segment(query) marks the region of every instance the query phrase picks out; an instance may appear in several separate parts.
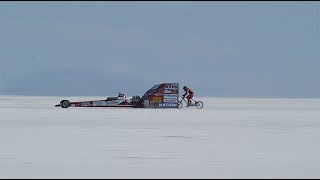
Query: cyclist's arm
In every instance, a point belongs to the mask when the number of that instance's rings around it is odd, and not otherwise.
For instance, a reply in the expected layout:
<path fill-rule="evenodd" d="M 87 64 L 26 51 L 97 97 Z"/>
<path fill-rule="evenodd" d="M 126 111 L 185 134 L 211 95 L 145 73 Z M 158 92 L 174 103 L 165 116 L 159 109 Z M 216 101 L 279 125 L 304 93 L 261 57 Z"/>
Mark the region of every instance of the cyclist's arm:
<path fill-rule="evenodd" d="M 186 96 L 188 93 L 188 91 L 187 91 L 181 96 Z"/>

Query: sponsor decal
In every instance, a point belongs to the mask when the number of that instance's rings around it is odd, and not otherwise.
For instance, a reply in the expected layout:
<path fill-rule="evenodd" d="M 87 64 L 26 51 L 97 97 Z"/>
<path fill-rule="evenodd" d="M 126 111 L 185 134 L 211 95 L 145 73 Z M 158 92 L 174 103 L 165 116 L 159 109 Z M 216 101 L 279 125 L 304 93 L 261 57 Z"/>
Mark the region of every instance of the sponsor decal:
<path fill-rule="evenodd" d="M 150 105 L 149 106 L 150 108 L 154 108 L 159 106 L 159 103 L 158 102 L 150 101 Z"/>
<path fill-rule="evenodd" d="M 178 94 L 166 94 L 162 97 L 170 99 L 171 97 L 171 99 L 174 98 L 178 98 Z"/>
<path fill-rule="evenodd" d="M 106 105 L 116 105 L 122 102 L 124 100 L 114 100 L 110 101 L 105 101 Z"/>
<path fill-rule="evenodd" d="M 170 90 L 171 89 L 178 89 L 178 84 L 166 84 L 165 86 L 164 84 L 164 89 Z"/>
<path fill-rule="evenodd" d="M 172 94 L 178 94 L 179 92 L 179 90 L 177 88 L 176 90 L 172 90 Z"/>
<path fill-rule="evenodd" d="M 178 87 L 179 84 L 177 83 L 167 83 L 166 85 L 174 86 Z"/>
<path fill-rule="evenodd" d="M 161 92 L 156 92 L 158 93 L 154 93 L 154 96 L 163 96 L 163 93 Z"/>
<path fill-rule="evenodd" d="M 164 99 L 164 103 L 165 102 L 177 103 L 178 101 L 178 99 Z"/>
<path fill-rule="evenodd" d="M 164 93 L 167 94 L 178 94 L 178 89 L 174 90 L 164 90 Z"/>
<path fill-rule="evenodd" d="M 102 106 L 106 105 L 105 101 L 94 101 L 93 104 L 93 106 Z"/>
<path fill-rule="evenodd" d="M 171 103 L 166 102 L 162 103 L 159 103 L 159 107 L 177 107 L 177 103 Z"/>
<path fill-rule="evenodd" d="M 81 102 L 81 106 L 85 106 L 86 107 L 90 105 L 90 102 Z"/>
<path fill-rule="evenodd" d="M 93 106 L 105 106 L 112 105 L 116 105 L 120 104 L 120 103 L 125 101 L 125 99 L 117 99 L 119 100 L 104 101 L 93 101 Z"/>
<path fill-rule="evenodd" d="M 162 97 L 152 97 L 152 100 L 155 102 L 162 102 Z"/>

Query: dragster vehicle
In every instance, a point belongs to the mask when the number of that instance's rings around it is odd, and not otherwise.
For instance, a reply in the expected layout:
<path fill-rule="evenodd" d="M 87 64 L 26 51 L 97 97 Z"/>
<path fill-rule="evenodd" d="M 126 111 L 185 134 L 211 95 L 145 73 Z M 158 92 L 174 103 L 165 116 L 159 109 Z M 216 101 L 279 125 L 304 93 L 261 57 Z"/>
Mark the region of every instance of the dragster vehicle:
<path fill-rule="evenodd" d="M 125 95 L 121 93 L 116 97 L 108 97 L 107 99 L 101 100 L 80 101 L 76 102 L 71 102 L 68 100 L 63 100 L 58 104 L 54 107 L 60 107 L 64 108 L 73 107 L 121 107 L 144 108 L 178 108 L 179 94 L 179 83 L 161 83 L 163 84 L 158 84 L 154 86 L 145 93 L 142 97 L 138 96 L 134 96 L 133 95 L 131 99 L 127 99 Z"/>

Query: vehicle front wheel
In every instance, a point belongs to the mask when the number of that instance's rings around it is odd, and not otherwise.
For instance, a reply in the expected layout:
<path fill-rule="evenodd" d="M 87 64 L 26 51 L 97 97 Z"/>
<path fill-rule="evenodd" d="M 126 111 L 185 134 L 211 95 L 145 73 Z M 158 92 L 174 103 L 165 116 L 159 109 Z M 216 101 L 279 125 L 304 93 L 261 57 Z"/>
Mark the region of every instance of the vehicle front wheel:
<path fill-rule="evenodd" d="M 67 100 L 63 100 L 60 102 L 60 106 L 63 108 L 68 108 L 70 106 L 70 102 Z"/>

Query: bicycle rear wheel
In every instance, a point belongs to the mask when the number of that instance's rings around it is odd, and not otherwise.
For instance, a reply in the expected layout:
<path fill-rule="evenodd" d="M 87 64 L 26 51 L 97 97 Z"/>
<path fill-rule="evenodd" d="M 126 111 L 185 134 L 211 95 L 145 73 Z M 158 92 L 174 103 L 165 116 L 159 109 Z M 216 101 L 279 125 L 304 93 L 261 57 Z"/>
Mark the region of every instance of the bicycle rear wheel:
<path fill-rule="evenodd" d="M 195 104 L 198 109 L 199 109 L 203 108 L 203 102 L 199 101 L 198 100 Z"/>

